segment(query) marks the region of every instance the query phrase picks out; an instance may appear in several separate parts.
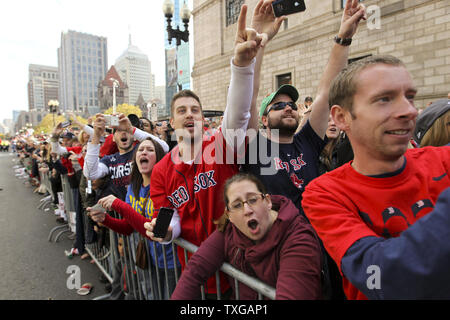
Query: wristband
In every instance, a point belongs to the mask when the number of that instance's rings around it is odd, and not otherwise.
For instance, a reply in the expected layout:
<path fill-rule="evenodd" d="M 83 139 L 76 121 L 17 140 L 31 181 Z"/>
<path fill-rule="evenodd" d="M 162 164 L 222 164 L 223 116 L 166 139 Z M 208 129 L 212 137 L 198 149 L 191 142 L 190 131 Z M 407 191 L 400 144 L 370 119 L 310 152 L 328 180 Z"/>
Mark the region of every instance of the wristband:
<path fill-rule="evenodd" d="M 334 41 L 338 44 L 344 46 L 349 46 L 352 42 L 352 38 L 344 38 L 344 39 L 339 37 L 337 34 L 334 38 Z"/>

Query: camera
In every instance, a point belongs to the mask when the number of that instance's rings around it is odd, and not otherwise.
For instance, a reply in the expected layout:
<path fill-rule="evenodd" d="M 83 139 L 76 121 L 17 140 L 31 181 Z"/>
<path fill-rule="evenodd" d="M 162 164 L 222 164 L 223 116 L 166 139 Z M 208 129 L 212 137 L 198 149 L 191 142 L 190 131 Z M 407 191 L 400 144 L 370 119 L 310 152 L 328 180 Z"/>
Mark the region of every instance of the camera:
<path fill-rule="evenodd" d="M 111 115 L 104 115 L 105 123 L 106 126 L 109 127 L 118 126 L 119 124 L 119 120 L 117 116 Z"/>

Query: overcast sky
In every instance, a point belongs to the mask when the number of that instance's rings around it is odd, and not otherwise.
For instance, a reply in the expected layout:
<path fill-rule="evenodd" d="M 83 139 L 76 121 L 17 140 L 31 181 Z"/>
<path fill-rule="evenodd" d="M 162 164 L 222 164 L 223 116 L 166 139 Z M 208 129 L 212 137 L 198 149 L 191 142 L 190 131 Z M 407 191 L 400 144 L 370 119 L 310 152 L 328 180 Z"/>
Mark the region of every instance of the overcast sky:
<path fill-rule="evenodd" d="M 108 44 L 108 69 L 128 46 L 128 36 L 130 31 L 132 38 L 132 43 L 148 55 L 157 85 L 165 85 L 164 28 L 164 17 L 162 11 L 163 0 L 16 0 L 13 1 L 2 1 L 0 20 L 0 56 L 2 76 L 0 78 L 1 101 L 0 114 L 0 121 L 6 118 L 12 118 L 12 110 L 28 110 L 27 85 L 29 64 L 36 64 L 53 66 L 57 67 L 57 50 L 60 46 L 61 33 L 70 30 L 106 37 Z M 192 11 L 192 0 L 188 0 L 189 7 Z M 192 17 L 189 29 L 192 30 Z"/>

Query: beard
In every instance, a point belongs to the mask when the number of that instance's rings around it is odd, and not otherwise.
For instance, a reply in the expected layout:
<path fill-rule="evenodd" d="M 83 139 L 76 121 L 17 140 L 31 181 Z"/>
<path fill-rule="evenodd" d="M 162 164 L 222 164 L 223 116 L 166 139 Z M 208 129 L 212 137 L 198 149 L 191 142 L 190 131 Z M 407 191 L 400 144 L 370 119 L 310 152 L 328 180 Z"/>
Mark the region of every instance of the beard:
<path fill-rule="evenodd" d="M 294 118 L 295 119 L 295 123 L 291 123 L 293 124 L 283 122 L 283 118 L 279 119 L 276 120 L 269 117 L 268 118 L 268 127 L 271 131 L 274 130 L 278 130 L 280 136 L 286 137 L 287 136 L 293 136 L 298 128 L 299 122 L 298 120 Z"/>

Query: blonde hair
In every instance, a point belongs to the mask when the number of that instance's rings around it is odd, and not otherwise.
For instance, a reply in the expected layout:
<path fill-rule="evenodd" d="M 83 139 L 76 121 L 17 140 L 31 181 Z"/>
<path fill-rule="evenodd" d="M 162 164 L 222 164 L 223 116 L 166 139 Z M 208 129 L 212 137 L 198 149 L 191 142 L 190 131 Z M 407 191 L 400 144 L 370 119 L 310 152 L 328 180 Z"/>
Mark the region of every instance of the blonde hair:
<path fill-rule="evenodd" d="M 428 130 L 421 140 L 420 145 L 421 147 L 430 146 L 437 146 L 435 147 L 447 145 L 450 141 L 450 128 L 447 128 L 447 126 L 450 126 L 450 110 L 435 120 L 433 124 Z"/>
<path fill-rule="evenodd" d="M 82 129 L 78 135 L 78 140 L 82 145 L 86 145 L 84 144 L 88 143 L 89 138 L 89 134 L 83 130 Z M 83 138 L 83 133 L 86 133 L 88 136 L 88 138 L 86 139 Z"/>

